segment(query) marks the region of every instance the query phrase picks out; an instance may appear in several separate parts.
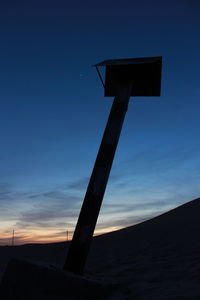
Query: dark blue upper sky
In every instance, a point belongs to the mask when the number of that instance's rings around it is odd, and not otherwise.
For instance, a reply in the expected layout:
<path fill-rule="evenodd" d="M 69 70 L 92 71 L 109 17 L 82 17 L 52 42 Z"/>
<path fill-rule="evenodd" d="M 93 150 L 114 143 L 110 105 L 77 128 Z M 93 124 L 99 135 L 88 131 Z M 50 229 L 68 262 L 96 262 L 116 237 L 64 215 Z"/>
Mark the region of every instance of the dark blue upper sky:
<path fill-rule="evenodd" d="M 199 196 L 199 171 L 200 167 L 199 148 L 200 144 L 199 137 L 200 61 L 199 57 L 200 49 L 200 1 L 173 0 L 163 1 L 154 0 L 122 1 L 59 1 L 9 1 L 2 0 L 0 8 L 0 202 L 1 207 L 0 212 L 2 243 L 6 243 L 13 227 L 18 234 L 18 239 L 22 241 L 55 239 L 64 237 L 66 229 L 73 230 L 102 135 L 111 104 L 112 99 L 103 97 L 103 89 L 95 70 L 91 65 L 105 59 L 153 56 L 163 56 L 162 85 L 162 93 L 160 98 L 135 97 L 131 100 L 118 148 L 98 225 L 99 230 L 110 230 L 135 223 L 171 208 Z"/>

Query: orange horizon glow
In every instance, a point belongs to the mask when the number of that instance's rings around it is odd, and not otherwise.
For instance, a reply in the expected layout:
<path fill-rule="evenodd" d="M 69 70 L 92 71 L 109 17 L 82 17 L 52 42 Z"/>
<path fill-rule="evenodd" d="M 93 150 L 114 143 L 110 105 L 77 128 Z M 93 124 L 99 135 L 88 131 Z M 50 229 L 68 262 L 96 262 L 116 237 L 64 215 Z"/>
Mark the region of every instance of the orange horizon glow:
<path fill-rule="evenodd" d="M 54 230 L 49 231 L 37 230 L 32 230 L 24 232 L 24 231 L 17 230 L 15 231 L 14 240 L 14 245 L 35 244 L 39 244 L 63 242 L 71 241 L 73 236 L 73 232 L 69 231 L 67 236 L 67 230 L 65 236 L 62 234 L 59 235 L 58 234 L 58 231 Z M 2 233 L 0 237 L 0 246 L 11 246 L 12 244 L 12 232 L 11 230 L 9 234 L 8 231 L 6 233 Z M 104 229 L 98 229 L 94 232 L 94 236 L 98 236 L 101 235 L 118 230 L 122 229 L 123 227 L 118 226 L 115 226 Z M 58 235 L 56 238 L 54 235 Z"/>

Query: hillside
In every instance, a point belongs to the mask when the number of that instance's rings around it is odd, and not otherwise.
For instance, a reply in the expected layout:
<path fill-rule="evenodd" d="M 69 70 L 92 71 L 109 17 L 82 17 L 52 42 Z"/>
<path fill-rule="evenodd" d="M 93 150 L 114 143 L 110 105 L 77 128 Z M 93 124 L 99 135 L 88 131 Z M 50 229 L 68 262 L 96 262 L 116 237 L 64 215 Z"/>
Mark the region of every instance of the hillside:
<path fill-rule="evenodd" d="M 186 299 L 190 300 L 195 299 L 200 299 L 200 241 L 199 237 L 200 227 L 200 199 L 196 199 L 157 217 L 139 224 L 114 232 L 100 236 L 94 238 L 86 267 L 86 273 L 98 278 L 107 282 L 115 282 L 119 283 L 126 299 Z M 56 244 L 36 245 L 29 245 L 10 247 L 0 247 L 0 264 L 2 273 L 9 258 L 13 256 L 30 258 L 34 260 L 40 260 L 55 264 L 62 265 L 65 259 L 68 246 L 68 243 L 54 243 Z"/>

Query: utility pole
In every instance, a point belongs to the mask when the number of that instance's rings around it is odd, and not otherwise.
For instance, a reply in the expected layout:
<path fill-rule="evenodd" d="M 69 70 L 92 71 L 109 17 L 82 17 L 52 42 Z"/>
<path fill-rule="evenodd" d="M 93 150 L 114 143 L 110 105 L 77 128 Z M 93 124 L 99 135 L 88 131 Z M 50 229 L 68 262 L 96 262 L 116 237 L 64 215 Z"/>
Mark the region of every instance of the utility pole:
<path fill-rule="evenodd" d="M 12 237 L 12 246 L 14 246 L 14 235 L 15 233 L 13 228 Z"/>
<path fill-rule="evenodd" d="M 68 242 L 68 229 L 66 232 L 66 239 Z"/>

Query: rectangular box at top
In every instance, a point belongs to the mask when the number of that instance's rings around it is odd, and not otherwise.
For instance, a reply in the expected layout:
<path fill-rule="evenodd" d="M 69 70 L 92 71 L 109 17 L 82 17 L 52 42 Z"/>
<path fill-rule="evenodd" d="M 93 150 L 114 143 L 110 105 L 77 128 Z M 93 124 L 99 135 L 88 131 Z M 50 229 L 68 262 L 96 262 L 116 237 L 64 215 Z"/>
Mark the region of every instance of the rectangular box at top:
<path fill-rule="evenodd" d="M 134 83 L 132 89 L 131 96 L 160 96 L 161 82 L 162 57 L 157 57 L 155 58 L 148 58 L 138 59 L 134 59 L 130 62 L 123 64 L 123 60 L 118 63 L 119 61 L 116 60 L 116 64 L 112 63 L 113 64 L 105 63 L 106 68 L 105 87 L 105 96 L 110 97 L 116 95 L 116 88 L 125 85 L 130 82 Z"/>

